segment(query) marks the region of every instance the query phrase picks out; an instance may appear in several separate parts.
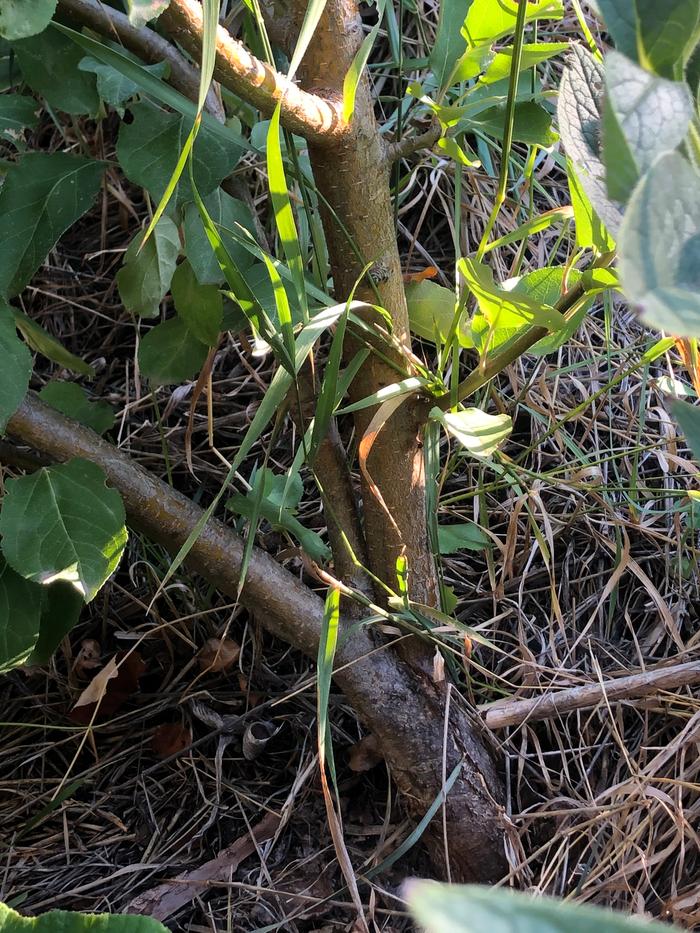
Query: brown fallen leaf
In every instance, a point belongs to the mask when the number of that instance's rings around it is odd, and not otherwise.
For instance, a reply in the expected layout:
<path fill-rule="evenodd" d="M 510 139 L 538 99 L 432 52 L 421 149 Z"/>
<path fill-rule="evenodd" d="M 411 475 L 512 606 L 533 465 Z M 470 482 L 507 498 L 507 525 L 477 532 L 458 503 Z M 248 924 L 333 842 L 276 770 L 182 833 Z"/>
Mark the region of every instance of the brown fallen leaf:
<path fill-rule="evenodd" d="M 88 725 L 92 720 L 99 703 L 98 716 L 103 717 L 113 714 L 139 689 L 138 682 L 145 670 L 145 663 L 138 652 L 133 651 L 127 654 L 120 652 L 106 664 L 104 668 L 96 674 L 80 696 L 69 716 L 72 721 L 81 725 Z"/>
<path fill-rule="evenodd" d="M 73 665 L 73 671 L 78 677 L 85 676 L 87 672 L 100 666 L 102 649 L 100 643 L 94 639 L 84 639 L 82 643 Z"/>
<path fill-rule="evenodd" d="M 152 737 L 151 744 L 153 750 L 159 758 L 164 759 L 181 752 L 192 743 L 192 730 L 180 722 L 163 724 L 156 729 Z"/>
<path fill-rule="evenodd" d="M 378 741 L 374 734 L 369 734 L 361 739 L 359 742 L 352 746 L 349 752 L 349 766 L 352 771 L 357 772 L 365 772 L 373 768 L 383 760 Z"/>
<path fill-rule="evenodd" d="M 240 654 L 240 645 L 232 639 L 209 638 L 199 652 L 199 662 L 200 670 L 218 672 L 227 670 L 235 664 Z"/>

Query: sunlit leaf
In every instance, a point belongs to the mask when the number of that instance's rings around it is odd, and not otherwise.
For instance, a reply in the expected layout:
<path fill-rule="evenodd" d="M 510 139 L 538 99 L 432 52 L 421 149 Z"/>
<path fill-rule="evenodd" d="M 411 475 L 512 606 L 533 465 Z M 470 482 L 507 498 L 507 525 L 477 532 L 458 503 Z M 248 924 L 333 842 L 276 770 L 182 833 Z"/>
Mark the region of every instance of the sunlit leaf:
<path fill-rule="evenodd" d="M 507 414 L 492 415 L 475 408 L 468 408 L 458 412 L 444 412 L 435 407 L 430 413 L 430 418 L 440 422 L 448 433 L 464 448 L 471 454 L 478 457 L 490 457 L 512 432 L 512 419 Z"/>
<path fill-rule="evenodd" d="M 138 915 L 117 915 L 76 913 L 56 910 L 47 912 L 37 917 L 24 917 L 5 905 L 0 903 L 0 933 L 169 933 L 164 926 L 152 918 Z"/>

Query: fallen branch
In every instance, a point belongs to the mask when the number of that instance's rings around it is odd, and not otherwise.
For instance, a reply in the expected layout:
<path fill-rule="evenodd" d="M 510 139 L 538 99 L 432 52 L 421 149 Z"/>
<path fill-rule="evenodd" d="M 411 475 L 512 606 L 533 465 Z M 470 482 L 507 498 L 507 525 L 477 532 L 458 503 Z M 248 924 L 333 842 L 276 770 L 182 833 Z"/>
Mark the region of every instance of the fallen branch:
<path fill-rule="evenodd" d="M 342 118 L 342 101 L 328 100 L 319 95 L 305 91 L 266 63 L 260 61 L 253 55 L 223 27 L 219 26 L 217 32 L 217 53 L 214 78 L 269 117 L 281 101 L 281 122 L 288 129 L 319 145 L 332 141 L 346 132 L 347 127 Z M 165 32 L 197 60 L 201 57 L 201 40 L 203 20 L 202 5 L 194 0 L 173 0 L 158 21 Z"/>
<path fill-rule="evenodd" d="M 400 661 L 387 645 L 377 644 L 370 629 L 345 625 L 337 653 L 335 681 L 379 743 L 394 778 L 416 816 L 423 816 L 443 787 L 443 766 L 449 773 L 461 761 L 464 766 L 445 803 L 448 846 L 455 880 L 492 881 L 504 875 L 506 868 L 501 820 L 501 780 L 494 766 L 486 733 L 477 716 L 451 703 L 449 730 L 444 731 L 445 701 L 443 687 L 423 678 Z M 131 460 L 129 456 L 88 429 L 43 403 L 31 392 L 7 424 L 7 432 L 54 461 L 82 457 L 100 466 L 124 500 L 129 523 L 172 552 L 177 552 L 201 517 L 202 509 Z M 323 619 L 323 601 L 266 553 L 254 547 L 241 600 L 266 629 L 312 657 L 316 657 Z M 219 520 L 209 520 L 188 555 L 187 564 L 228 596 L 236 598 L 244 542 Z M 441 818 L 430 827 L 430 853 L 438 872 L 444 872 Z"/>
<path fill-rule="evenodd" d="M 533 698 L 514 701 L 508 701 L 477 707 L 487 726 L 494 730 L 552 718 L 577 710 L 594 708 L 605 702 L 617 702 L 639 698 L 660 692 L 700 683 L 700 660 L 651 670 L 643 673 L 607 680 L 601 683 L 580 686 L 548 693 Z"/>

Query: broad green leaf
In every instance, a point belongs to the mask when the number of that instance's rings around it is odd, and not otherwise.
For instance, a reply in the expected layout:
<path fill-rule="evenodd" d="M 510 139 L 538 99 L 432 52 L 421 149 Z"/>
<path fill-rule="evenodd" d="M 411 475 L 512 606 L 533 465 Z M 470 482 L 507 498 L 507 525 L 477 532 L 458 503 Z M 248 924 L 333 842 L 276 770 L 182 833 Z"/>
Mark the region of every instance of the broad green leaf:
<path fill-rule="evenodd" d="M 597 5 L 615 45 L 619 52 L 636 61 L 637 57 L 637 26 L 636 9 L 634 0 L 596 0 Z"/>
<path fill-rule="evenodd" d="M 671 412 L 678 422 L 683 432 L 696 460 L 700 463 L 700 410 L 697 406 L 678 399 L 670 399 L 669 402 Z"/>
<path fill-rule="evenodd" d="M 131 123 L 121 123 L 117 145 L 117 154 L 121 168 L 130 181 L 147 189 L 155 199 L 160 200 L 172 176 L 181 151 L 192 128 L 191 120 L 180 114 L 167 112 L 146 101 L 141 101 L 130 108 L 133 119 Z M 225 140 L 203 123 L 194 144 L 192 160 L 195 183 L 201 195 L 209 194 L 229 175 L 239 160 L 240 150 L 232 141 Z M 180 180 L 175 194 L 178 202 L 192 201 L 194 197 L 189 179 L 185 174 Z"/>
<path fill-rule="evenodd" d="M 468 81 L 478 76 L 485 71 L 495 56 L 490 43 L 486 43 L 473 47 L 468 47 L 457 63 L 452 78 L 452 83 L 456 84 L 464 81 Z"/>
<path fill-rule="evenodd" d="M 694 37 L 700 14 L 700 6 L 697 0 L 664 0 L 663 4 L 659 4 L 658 0 L 635 0 L 637 12 L 637 30 L 638 48 L 640 63 L 660 75 L 668 78 L 681 77 L 685 56 Z"/>
<path fill-rule="evenodd" d="M 0 193 L 0 242 L 2 246 L 2 261 L 0 265 L 0 296 L 11 297 L 19 293 L 26 285 L 61 235 L 91 206 L 98 190 L 105 167 L 103 163 L 63 153 L 31 152 L 21 157 L 20 161 L 8 169 L 5 182 Z"/>
<path fill-rule="evenodd" d="M 561 314 L 549 304 L 508 289 L 496 284 L 490 267 L 470 259 L 461 259 L 457 265 L 477 301 L 480 313 L 472 320 L 472 334 L 476 347 L 483 353 L 500 345 L 513 337 L 523 326 L 536 325 L 557 332 L 563 328 L 565 323 Z"/>
<path fill-rule="evenodd" d="M 448 433 L 453 437 L 471 454 L 478 457 L 490 457 L 512 432 L 512 418 L 507 414 L 492 415 L 475 408 L 468 408 L 458 412 L 444 412 L 436 407 L 430 411 L 430 418 L 440 422 Z"/>
<path fill-rule="evenodd" d="M 38 105 L 33 98 L 16 94 L 6 95 L 0 96 L 0 137 L 6 140 L 14 142 L 21 136 L 25 128 L 32 128 L 36 126 L 38 120 L 37 115 Z"/>
<path fill-rule="evenodd" d="M 448 526 L 438 525 L 438 534 L 439 554 L 444 555 L 449 555 L 462 550 L 482 551 L 487 548 L 493 546 L 493 542 L 485 532 L 474 522 L 465 522 Z"/>
<path fill-rule="evenodd" d="M 100 101 L 96 86 L 95 75 L 78 70 L 83 54 L 70 39 L 52 29 L 13 43 L 25 80 L 31 89 L 44 97 L 51 107 L 71 114 L 96 116 L 100 108 Z"/>
<path fill-rule="evenodd" d="M 14 317 L 9 309 L 0 302 L 0 435 L 4 432 L 8 420 L 20 405 L 27 391 L 32 369 L 31 353 L 17 335 Z"/>
<path fill-rule="evenodd" d="M 213 347 L 217 344 L 222 327 L 223 315 L 223 299 L 218 287 L 214 285 L 200 285 L 189 262 L 185 261 L 177 267 L 173 277 L 171 289 L 174 303 L 178 315 L 188 328 L 193 336 L 203 343 Z"/>
<path fill-rule="evenodd" d="M 136 95 L 140 89 L 137 83 L 110 65 L 92 56 L 85 56 L 80 62 L 78 67 L 82 71 L 95 74 L 98 94 L 105 103 L 118 108 Z M 158 78 L 168 78 L 170 67 L 167 62 L 162 62 L 151 65 L 146 65 L 134 59 L 135 65 L 140 68 Z M 123 49 L 120 54 L 126 54 Z"/>
<path fill-rule="evenodd" d="M 513 131 L 513 141 L 548 148 L 555 144 L 559 137 L 552 127 L 552 119 L 550 113 L 538 103 L 531 101 L 526 101 L 515 104 Z M 472 131 L 478 131 L 498 139 L 502 138 L 505 130 L 506 110 L 505 106 L 496 106 L 484 110 L 468 119 L 468 125 Z"/>
<path fill-rule="evenodd" d="M 42 601 L 42 588 L 26 580 L 12 569 L 0 554 L 0 674 L 26 662 L 34 649 L 39 637 Z"/>
<path fill-rule="evenodd" d="M 55 910 L 42 914 L 37 917 L 24 917 L 5 905 L 0 903 L 0 933 L 169 933 L 164 926 L 152 918 L 139 915 L 128 915 L 86 914 Z"/>
<path fill-rule="evenodd" d="M 602 116 L 604 81 L 604 67 L 590 52 L 579 45 L 574 45 L 561 81 L 558 108 L 559 129 L 566 152 L 574 166 L 578 180 L 592 206 L 609 231 L 615 237 L 622 221 L 622 213 L 619 205 L 610 199 L 607 191 L 605 166 L 602 159 Z"/>
<path fill-rule="evenodd" d="M 130 22 L 134 27 L 141 28 L 157 17 L 168 7 L 170 0 L 126 0 L 127 9 Z"/>
<path fill-rule="evenodd" d="M 240 270 L 244 272 L 253 264 L 253 256 L 230 235 L 226 232 L 225 228 L 238 231 L 237 224 L 252 234 L 254 230 L 253 218 L 249 208 L 241 201 L 228 195 L 220 186 L 203 200 L 208 213 L 216 226 L 228 252 Z M 200 284 L 222 284 L 225 278 L 212 247 L 208 239 L 196 204 L 190 203 L 185 206 L 183 228 L 185 254 Z"/>
<path fill-rule="evenodd" d="M 71 418 L 90 428 L 101 435 L 110 430 L 114 426 L 115 418 L 114 410 L 107 402 L 100 400 L 91 400 L 82 387 L 72 382 L 53 381 L 48 383 L 39 393 L 39 397 L 54 408 Z"/>
<path fill-rule="evenodd" d="M 405 288 L 411 331 L 423 339 L 433 342 L 438 338 L 443 342 L 447 339 L 453 324 L 456 309 L 455 292 L 428 279 L 421 282 L 407 284 Z M 472 346 L 470 336 L 461 319 L 458 329 L 458 339 L 463 346 Z"/>
<path fill-rule="evenodd" d="M 520 278 L 514 286 L 511 293 L 522 295 L 534 301 L 554 306 L 561 297 L 565 290 L 574 286 L 581 280 L 582 276 L 578 270 L 574 269 L 567 270 L 562 267 L 550 267 L 533 271 Z M 533 355 L 542 356 L 554 352 L 567 341 L 576 332 L 592 303 L 593 298 L 583 301 L 561 330 L 536 342 L 527 352 Z"/>
<path fill-rule="evenodd" d="M 406 898 L 414 917 L 426 933 L 543 933 L 634 933 L 641 929 L 649 933 L 673 933 L 677 928 L 670 925 L 644 921 L 601 908 L 561 902 L 552 898 L 531 896 L 493 887 L 448 885 L 429 881 L 410 881 L 405 888 Z"/>
<path fill-rule="evenodd" d="M 473 0 L 465 20 L 463 29 L 470 46 L 477 46 L 484 43 L 490 44 L 514 32 L 518 7 L 518 0 Z M 528 2 L 528 9 L 526 15 L 526 22 L 536 20 L 557 20 L 562 19 L 564 12 L 562 0 L 536 0 L 536 2 Z"/>
<path fill-rule="evenodd" d="M 94 368 L 69 351 L 55 338 L 18 308 L 11 307 L 0 301 L 0 312 L 3 306 L 9 309 L 13 315 L 17 328 L 30 348 L 60 366 L 80 374 L 93 378 L 95 374 Z"/>
<path fill-rule="evenodd" d="M 524 43 L 522 51 L 522 58 L 520 66 L 520 71 L 525 71 L 535 66 L 567 51 L 570 46 L 569 42 L 550 42 L 548 43 Z M 489 84 L 506 78 L 510 75 L 513 61 L 513 49 L 509 48 L 496 53 L 480 80 L 481 83 Z"/>
<path fill-rule="evenodd" d="M 74 459 L 65 464 L 42 469 L 30 475 L 8 480 L 0 518 L 0 531 L 4 557 L 14 570 L 26 579 L 45 584 L 60 580 L 71 583 L 82 595 L 86 603 L 92 599 L 117 566 L 127 541 L 124 507 L 118 493 L 105 485 L 105 474 L 94 463 L 81 459 Z"/>
<path fill-rule="evenodd" d="M 595 248 L 600 254 L 610 251 L 614 248 L 614 242 L 592 205 L 582 186 L 574 165 L 571 159 L 567 157 L 567 176 L 574 214 L 576 237 L 576 245 L 581 249 Z"/>
<path fill-rule="evenodd" d="M 692 337 L 700 336 L 700 176 L 679 153 L 669 153 L 660 157 L 641 181 L 630 200 L 619 236 L 620 277 L 625 295 L 639 310 L 647 323 L 670 334 Z"/>
<path fill-rule="evenodd" d="M 650 168 L 655 159 L 665 151 L 676 149 L 685 140 L 693 113 L 693 103 L 688 86 L 684 83 L 656 77 L 621 54 L 613 51 L 605 59 L 605 73 L 607 94 L 604 116 L 604 154 L 608 192 L 613 199 L 626 202 L 640 176 Z"/>
<path fill-rule="evenodd" d="M 180 240 L 177 227 L 169 217 L 163 215 L 155 226 L 152 236 L 143 243 L 143 234 L 139 233 L 132 241 L 124 257 L 124 264 L 117 274 L 116 279 L 123 305 L 131 312 L 144 317 L 153 317 L 159 313 L 160 303 L 168 291 L 175 271 L 180 248 Z"/>
<path fill-rule="evenodd" d="M 437 147 L 456 162 L 467 167 L 477 168 L 481 166 L 481 163 L 471 149 L 464 142 L 464 134 L 460 134 L 461 139 L 459 144 L 454 136 L 444 136 L 437 141 Z"/>
<path fill-rule="evenodd" d="M 141 371 L 156 385 L 172 384 L 184 382 L 195 377 L 201 369 L 207 357 L 209 349 L 207 345 L 196 338 L 179 316 L 157 324 L 142 339 L 139 346 L 138 359 Z"/>
<path fill-rule="evenodd" d="M 3 0 L 0 4 L 0 36 L 9 40 L 23 39 L 34 35 L 44 30 L 50 21 L 55 11 L 57 0 Z"/>
<path fill-rule="evenodd" d="M 443 89 L 449 86 L 453 81 L 453 75 L 460 59 L 465 53 L 467 49 L 467 40 L 461 31 L 474 0 L 441 0 L 439 7 L 439 19 L 435 43 L 429 58 L 430 67 L 435 77 L 439 89 Z"/>
<path fill-rule="evenodd" d="M 71 584 L 60 581 L 47 586 L 28 584 L 38 589 L 42 595 L 40 627 L 38 639 L 27 661 L 27 665 L 43 665 L 48 662 L 64 638 L 77 623 L 84 604 L 81 595 Z"/>

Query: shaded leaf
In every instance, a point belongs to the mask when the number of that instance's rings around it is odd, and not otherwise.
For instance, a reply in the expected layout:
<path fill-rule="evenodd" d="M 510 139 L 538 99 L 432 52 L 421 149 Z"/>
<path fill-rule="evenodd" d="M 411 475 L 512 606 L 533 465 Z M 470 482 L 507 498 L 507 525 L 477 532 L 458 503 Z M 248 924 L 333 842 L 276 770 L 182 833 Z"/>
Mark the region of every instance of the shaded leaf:
<path fill-rule="evenodd" d="M 177 227 L 170 218 L 164 215 L 158 221 L 151 236 L 143 244 L 143 236 L 140 232 L 132 241 L 124 257 L 124 264 L 117 274 L 116 279 L 122 301 L 127 309 L 133 313 L 145 317 L 157 316 L 160 304 L 170 287 L 180 249 L 180 240 Z"/>
<path fill-rule="evenodd" d="M 47 384 L 39 393 L 40 398 L 48 404 L 70 417 L 90 428 L 99 434 L 103 434 L 111 429 L 114 425 L 115 418 L 114 411 L 107 402 L 100 400 L 92 400 L 87 394 L 83 388 L 75 383 L 54 381 Z"/>
<path fill-rule="evenodd" d="M 485 532 L 473 521 L 446 526 L 438 526 L 438 533 L 439 553 L 443 555 L 449 555 L 462 550 L 480 551 L 493 546 L 493 542 Z"/>
<path fill-rule="evenodd" d="M 0 673 L 4 673 L 14 667 L 26 663 L 36 644 L 39 637 L 42 601 L 42 589 L 16 573 L 0 554 Z"/>
<path fill-rule="evenodd" d="M 690 403 L 676 399 L 669 399 L 669 405 L 672 413 L 678 422 L 683 432 L 697 462 L 700 462 L 700 408 Z"/>
<path fill-rule="evenodd" d="M 39 120 L 36 113 L 38 106 L 33 98 L 16 94 L 0 96 L 0 137 L 9 141 L 14 142 L 20 137 L 25 128 L 34 128 Z"/>
<path fill-rule="evenodd" d="M 178 315 L 197 339 L 209 346 L 216 346 L 223 326 L 223 299 L 218 287 L 214 285 L 200 285 L 190 264 L 186 261 L 178 266 L 173 277 L 171 287 L 173 300 Z"/>
<path fill-rule="evenodd" d="M 700 13 L 700 6 L 696 0 L 664 0 L 663 4 L 659 4 L 657 0 L 635 0 L 637 12 L 637 34 L 640 63 L 660 75 L 669 78 L 682 77 L 682 66 L 689 44 L 697 39 L 696 30 Z"/>
<path fill-rule="evenodd" d="M 25 38 L 36 34 L 44 30 L 50 21 L 55 11 L 57 0 L 3 0 L 0 4 L 0 36 L 9 40 L 15 40 Z"/>
<path fill-rule="evenodd" d="M 17 327 L 29 347 L 60 366 L 80 374 L 90 377 L 95 376 L 95 369 L 65 348 L 60 342 L 21 310 L 7 305 L 12 313 Z M 3 304 L 0 300 L 0 310 Z"/>
<path fill-rule="evenodd" d="M 0 520 L 3 554 L 10 565 L 26 579 L 45 584 L 61 579 L 71 583 L 83 596 L 86 602 L 90 601 L 117 566 L 127 540 L 123 506 L 119 493 L 105 486 L 105 476 L 100 468 L 86 460 L 75 459 L 64 464 L 41 469 L 30 475 L 7 480 Z"/>
<path fill-rule="evenodd" d="M 251 253 L 228 233 L 225 228 L 239 232 L 237 224 L 254 234 L 254 225 L 252 215 L 248 207 L 241 201 L 228 195 L 220 186 L 203 200 L 210 217 L 219 230 L 220 235 L 228 252 L 239 269 L 244 272 L 253 264 L 254 259 Z M 195 273 L 199 282 L 203 284 L 222 284 L 225 278 L 205 231 L 196 204 L 190 203 L 185 206 L 183 227 L 186 256 Z"/>
<path fill-rule="evenodd" d="M 8 420 L 20 405 L 27 391 L 32 369 L 31 353 L 17 335 L 15 320 L 9 309 L 0 302 L 0 435 L 4 432 Z"/>
<path fill-rule="evenodd" d="M 41 615 L 39 637 L 27 662 L 31 665 L 43 665 L 47 663 L 63 639 L 77 623 L 84 604 L 80 593 L 69 583 L 57 582 L 48 586 L 38 587 L 42 595 Z"/>
<path fill-rule="evenodd" d="M 122 169 L 130 181 L 147 189 L 156 200 L 161 199 L 172 176 L 179 156 L 192 127 L 191 119 L 176 113 L 169 113 L 144 100 L 130 108 L 132 123 L 121 123 L 117 145 L 117 155 Z M 241 149 L 214 132 L 203 122 L 193 147 L 192 165 L 196 187 L 202 196 L 211 193 L 233 169 L 238 161 Z M 186 174 L 181 177 L 176 189 L 177 202 L 191 201 L 194 197 L 189 179 Z"/>
<path fill-rule="evenodd" d="M 97 91 L 95 75 L 79 70 L 79 64 L 84 54 L 69 38 L 51 29 L 26 39 L 18 41 L 13 44 L 25 80 L 31 89 L 42 96 L 51 107 L 71 114 L 96 116 L 100 108 L 100 99 Z"/>
<path fill-rule="evenodd" d="M 138 353 L 138 361 L 142 372 L 156 385 L 179 383 L 193 378 L 201 369 L 206 359 L 209 348 L 194 336 L 181 318 L 175 317 L 153 327 L 141 340 Z"/>
<path fill-rule="evenodd" d="M 629 58 L 637 61 L 637 28 L 636 9 L 634 0 L 596 0 L 596 4 L 617 49 Z"/>
<path fill-rule="evenodd" d="M 467 47 L 467 40 L 461 31 L 473 0 L 442 0 L 439 6 L 439 19 L 435 42 L 429 58 L 430 67 L 436 79 L 438 88 L 443 89 L 451 84 L 459 59 L 465 54 Z"/>
<path fill-rule="evenodd" d="M 0 266 L 0 296 L 11 297 L 19 293 L 30 280 L 60 236 L 91 207 L 98 190 L 105 167 L 103 163 L 63 153 L 32 152 L 23 156 L 18 163 L 10 167 L 0 194 L 0 241 L 2 245 L 2 262 Z"/>
<path fill-rule="evenodd" d="M 110 65 L 91 56 L 85 56 L 80 62 L 78 66 L 81 71 L 93 73 L 96 77 L 97 92 L 102 100 L 111 106 L 118 107 L 134 97 L 140 89 L 139 84 Z M 149 73 L 158 78 L 168 78 L 170 67 L 167 62 L 159 62 L 148 66 L 134 58 L 135 64 L 145 72 Z M 126 54 L 125 50 L 121 49 L 121 54 Z"/>
<path fill-rule="evenodd" d="M 139 691 L 139 680 L 146 670 L 145 662 L 138 652 L 132 650 L 128 653 L 120 652 L 106 664 L 104 668 L 96 674 L 79 697 L 69 715 L 70 720 L 84 726 L 89 724 L 97 712 L 100 717 L 109 716 L 116 712 L 135 694 Z"/>
<path fill-rule="evenodd" d="M 629 203 L 619 237 L 620 276 L 625 294 L 640 310 L 645 321 L 658 329 L 680 336 L 697 337 L 700 333 L 700 176 L 679 153 L 669 153 L 660 157 L 638 185 Z"/>
<path fill-rule="evenodd" d="M 515 104 L 513 128 L 513 141 L 549 148 L 556 143 L 559 137 L 552 127 L 552 117 L 548 110 L 532 100 Z M 506 106 L 502 105 L 488 108 L 469 118 L 467 122 L 472 131 L 476 130 L 499 139 L 503 137 L 506 118 Z"/>

